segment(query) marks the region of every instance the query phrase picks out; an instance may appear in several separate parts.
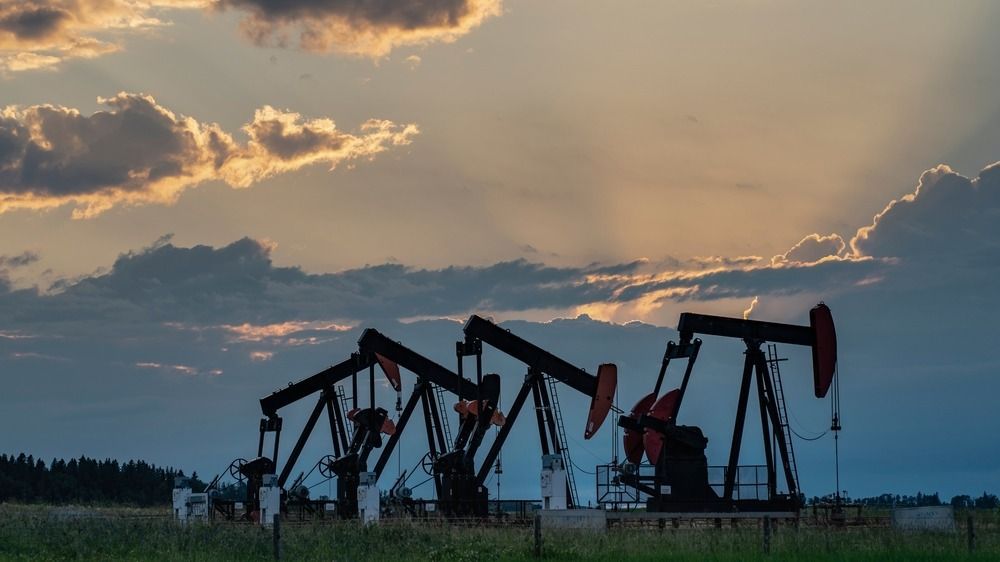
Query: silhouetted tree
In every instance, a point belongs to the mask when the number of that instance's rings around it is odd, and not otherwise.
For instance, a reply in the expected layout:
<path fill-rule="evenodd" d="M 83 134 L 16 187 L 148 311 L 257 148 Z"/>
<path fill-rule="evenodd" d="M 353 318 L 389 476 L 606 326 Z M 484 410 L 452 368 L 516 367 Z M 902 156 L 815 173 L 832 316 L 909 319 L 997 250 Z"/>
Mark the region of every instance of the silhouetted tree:
<path fill-rule="evenodd" d="M 956 495 L 950 500 L 950 504 L 957 509 L 966 509 L 975 507 L 975 503 L 973 499 L 968 495 Z"/>
<path fill-rule="evenodd" d="M 1000 499 L 995 495 L 989 494 L 984 491 L 983 495 L 975 500 L 975 507 L 978 509 L 995 509 L 1000 506 Z"/>
<path fill-rule="evenodd" d="M 52 459 L 47 468 L 44 461 L 22 453 L 18 455 L 0 455 L 0 502 L 11 501 L 26 503 L 86 503 L 123 504 L 145 506 L 169 503 L 175 477 L 184 477 L 183 471 L 168 468 L 163 468 L 141 461 L 131 460 L 124 464 L 112 459 L 98 460 L 82 456 L 78 459 Z M 204 488 L 205 484 L 194 475 L 192 481 L 193 487 Z"/>

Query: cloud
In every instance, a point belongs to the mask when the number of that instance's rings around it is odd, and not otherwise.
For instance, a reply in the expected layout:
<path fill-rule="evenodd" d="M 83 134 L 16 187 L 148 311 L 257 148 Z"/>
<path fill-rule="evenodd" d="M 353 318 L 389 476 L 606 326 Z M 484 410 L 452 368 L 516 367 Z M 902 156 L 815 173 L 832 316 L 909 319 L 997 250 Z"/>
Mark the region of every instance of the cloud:
<path fill-rule="evenodd" d="M 847 244 L 839 234 L 822 235 L 813 233 L 805 237 L 785 253 L 772 257 L 771 264 L 775 266 L 793 264 L 814 264 L 825 259 L 835 259 L 843 257 Z"/>
<path fill-rule="evenodd" d="M 31 318 L 65 321 L 98 314 L 110 321 L 152 321 L 216 327 L 230 339 L 271 341 L 303 336 L 334 334 L 356 319 L 395 318 L 463 313 L 473 309 L 521 310 L 539 307 L 563 307 L 610 298 L 619 281 L 602 276 L 605 270 L 625 274 L 638 268 L 640 263 L 622 264 L 610 269 L 597 266 L 558 268 L 519 260 L 482 267 L 450 267 L 439 269 L 416 269 L 397 264 L 376 265 L 326 274 L 308 274 L 297 268 L 273 266 L 269 255 L 273 246 L 247 238 L 219 248 L 206 246 L 178 247 L 163 239 L 149 248 L 120 256 L 108 271 L 57 286 L 48 292 L 15 291 L 6 293 L 7 303 Z"/>
<path fill-rule="evenodd" d="M 49 361 L 66 362 L 70 361 L 68 358 L 52 355 L 34 352 L 12 352 L 7 355 L 10 359 L 24 360 L 40 360 Z"/>
<path fill-rule="evenodd" d="M 352 330 L 354 326 L 328 321 L 289 321 L 270 324 L 255 324 L 245 323 L 237 325 L 228 324 L 216 325 L 204 325 L 167 322 L 165 326 L 182 331 L 222 333 L 225 344 L 244 344 L 249 343 L 270 345 L 276 347 L 298 347 L 324 344 L 338 339 L 338 334 Z"/>
<path fill-rule="evenodd" d="M 349 331 L 353 326 L 327 321 L 313 321 L 309 322 L 299 321 L 289 321 L 267 325 L 254 325 L 247 323 L 239 325 L 225 325 L 218 327 L 233 336 L 231 341 L 248 342 L 256 342 L 276 340 L 282 340 L 293 334 L 299 334 L 306 331 L 333 332 L 340 332 Z"/>
<path fill-rule="evenodd" d="M 725 267 L 732 267 L 749 266 L 760 262 L 763 258 L 760 256 L 737 256 L 733 257 L 719 256 L 699 256 L 686 260 L 680 260 L 676 262 L 685 266 L 693 266 L 697 268 L 702 269 Z"/>
<path fill-rule="evenodd" d="M 121 44 L 105 37 L 110 32 L 138 32 L 163 26 L 169 23 L 157 18 L 158 12 L 165 8 L 189 8 L 203 6 L 205 2 L 194 0 L 146 0 L 139 2 L 128 0 L 2 0 L 0 4 L 0 73 L 45 69 L 53 69 L 63 62 L 72 59 L 90 59 L 121 50 Z"/>
<path fill-rule="evenodd" d="M 293 43 L 304 50 L 316 52 L 335 51 L 351 55 L 375 58 L 385 56 L 397 47 L 421 45 L 439 42 L 450 43 L 465 35 L 491 17 L 501 14 L 501 0 L 292 0 L 281 2 L 269 0 L 220 0 L 217 6 L 237 9 L 248 13 L 241 23 L 243 33 L 257 44 L 285 46 Z"/>
<path fill-rule="evenodd" d="M 944 164 L 928 170 L 921 175 L 914 192 L 892 201 L 874 217 L 872 224 L 859 229 L 850 242 L 854 255 L 896 257 L 910 263 L 945 264 L 967 266 L 1000 266 L 1000 162 L 982 170 L 977 177 L 971 179 L 957 173 Z"/>
<path fill-rule="evenodd" d="M 385 120 L 369 120 L 355 133 L 341 132 L 330 119 L 305 119 L 299 114 L 266 106 L 256 111 L 253 121 L 242 127 L 249 141 L 240 143 L 214 123 L 200 123 L 193 118 L 177 115 L 159 104 L 149 95 L 123 93 L 98 101 L 110 109 L 85 116 L 75 109 L 52 105 L 9 106 L 0 110 L 0 214 L 17 209 L 47 209 L 73 204 L 73 218 L 90 218 L 119 205 L 172 204 L 184 191 L 206 181 L 220 180 L 235 188 L 244 188 L 275 175 L 319 163 L 335 168 L 340 162 L 370 158 L 391 147 L 408 144 L 417 131 L 416 125 L 401 126 Z"/>
<path fill-rule="evenodd" d="M 17 331 L 8 331 L 0 330 L 0 339 L 13 340 L 24 340 L 37 338 L 38 336 L 28 334 L 24 334 Z"/>
<path fill-rule="evenodd" d="M 1000 216 L 1000 167 L 987 168 L 973 181 L 941 168 L 924 175 L 917 192 L 887 206 L 870 227 L 860 229 L 848 249 L 844 238 L 836 234 L 807 236 L 770 261 L 754 257 L 647 260 L 560 268 L 523 259 L 482 266 L 454 266 L 430 270 L 389 263 L 314 275 L 295 267 L 276 267 L 271 260 L 274 243 L 245 238 L 224 246 L 177 247 L 166 236 L 147 248 L 121 255 L 108 270 L 32 291 L 0 285 L 0 305 L 13 317 L 24 319 L 20 331 L 33 334 L 32 322 L 72 325 L 97 317 L 121 327 L 152 322 L 179 330 L 215 334 L 222 346 L 233 344 L 268 350 L 310 346 L 339 339 L 346 331 L 365 323 L 419 318 L 458 317 L 474 311 L 513 317 L 550 317 L 583 312 L 594 317 L 669 322 L 663 311 L 673 311 L 670 304 L 730 302 L 733 315 L 746 308 L 746 299 L 767 300 L 769 314 L 782 299 L 836 299 L 844 295 L 946 285 L 987 283 L 1000 265 L 1000 231 L 993 217 Z M 302 141 L 300 132 L 281 134 L 271 131 L 252 135 L 263 149 L 291 160 L 311 151 L 312 136 Z M 977 294 L 966 291 L 952 298 Z"/>
<path fill-rule="evenodd" d="M 15 268 L 27 266 L 38 261 L 40 257 L 36 252 L 26 251 L 20 254 L 12 256 L 0 255 L 0 269 L 7 268 Z"/>
<path fill-rule="evenodd" d="M 258 351 L 250 351 L 249 356 L 250 360 L 256 362 L 263 362 L 270 361 L 274 356 L 274 352 L 268 351 Z"/>
<path fill-rule="evenodd" d="M 820 291 L 842 291 L 871 276 L 871 269 L 885 266 L 873 258 L 780 267 L 735 265 L 663 271 L 660 264 L 644 260 L 607 265 L 595 264 L 579 267 L 555 267 L 520 259 L 491 265 L 422 269 L 391 263 L 313 275 L 294 267 L 275 267 L 269 258 L 274 245 L 246 238 L 221 247 L 177 247 L 165 237 L 147 248 L 121 255 L 108 270 L 41 290 L 0 291 L 0 303 L 19 318 L 70 325 L 96 316 L 127 331 L 127 326 L 152 322 L 167 325 L 176 330 L 218 334 L 221 344 L 254 344 L 282 348 L 306 346 L 333 341 L 350 328 L 372 321 L 461 316 L 476 311 L 516 317 L 530 311 L 549 310 L 548 317 L 582 311 L 601 319 L 613 317 L 603 307 L 633 306 L 634 318 L 649 320 L 665 302 L 705 301 L 761 295 L 790 295 Z"/>
<path fill-rule="evenodd" d="M 178 364 L 162 364 L 157 362 L 143 361 L 135 363 L 135 367 L 142 369 L 153 369 L 171 373 L 187 375 L 191 376 L 199 374 L 199 369 L 190 366 Z"/>
<path fill-rule="evenodd" d="M 255 120 L 242 128 L 251 140 L 246 147 L 232 152 L 222 168 L 222 178 L 234 187 L 246 187 L 265 178 L 316 163 L 328 164 L 332 169 L 341 161 L 372 157 L 390 147 L 407 145 L 418 132 L 416 125 L 399 126 L 388 120 L 369 120 L 362 124 L 358 135 L 340 132 L 332 120 L 324 119 L 304 120 L 301 114 L 281 111 L 267 106 L 255 112 Z"/>
<path fill-rule="evenodd" d="M 171 25 L 162 15 L 169 10 L 199 10 L 203 12 L 231 8 L 246 14 L 240 26 L 244 34 L 257 44 L 285 46 L 292 43 L 305 50 L 317 52 L 336 52 L 365 57 L 382 57 L 398 47 L 453 42 L 501 11 L 501 0 L 292 0 L 279 2 L 267 0 L 0 0 L 0 74 L 37 70 L 54 70 L 63 62 L 75 59 L 91 59 L 122 50 L 121 35 L 145 32 Z M 405 60 L 413 67 L 420 62 L 413 54 Z"/>
<path fill-rule="evenodd" d="M 870 224 L 859 228 L 849 241 L 837 233 L 807 235 L 783 254 L 775 256 L 767 263 L 760 263 L 756 257 L 671 259 L 661 263 L 661 270 L 641 275 L 633 275 L 616 290 L 611 301 L 617 305 L 646 299 L 646 309 L 658 302 L 708 301 L 734 298 L 751 298 L 761 295 L 831 294 L 886 283 L 898 289 L 901 285 L 935 287 L 963 284 L 970 286 L 992 282 L 993 274 L 1000 266 L 1000 162 L 983 168 L 973 179 L 957 173 L 946 165 L 939 165 L 922 173 L 914 191 L 889 202 Z"/>
<path fill-rule="evenodd" d="M 39 260 L 39 255 L 33 252 L 25 251 L 20 254 L 11 256 L 4 255 L 0 255 L 0 292 L 7 290 L 13 285 L 10 277 L 11 270 L 27 266 Z M 0 337 L 3 337 L 3 332 L 0 332 Z"/>

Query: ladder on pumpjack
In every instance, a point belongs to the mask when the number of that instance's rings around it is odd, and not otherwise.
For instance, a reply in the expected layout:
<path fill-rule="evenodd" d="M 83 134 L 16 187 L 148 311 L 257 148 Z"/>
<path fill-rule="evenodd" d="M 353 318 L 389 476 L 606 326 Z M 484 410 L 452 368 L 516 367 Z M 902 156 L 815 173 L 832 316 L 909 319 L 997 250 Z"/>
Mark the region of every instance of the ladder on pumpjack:
<path fill-rule="evenodd" d="M 788 438 L 787 445 L 789 461 L 792 473 L 795 479 L 797 488 L 798 480 L 797 466 L 793 443 L 792 434 L 790 429 L 779 364 L 787 359 L 778 357 L 776 344 L 768 344 L 767 357 L 767 362 L 774 382 L 775 400 L 779 416 L 779 420 L 784 433 Z"/>
<path fill-rule="evenodd" d="M 548 385 L 551 405 L 551 410 L 550 414 L 554 420 L 557 428 L 557 432 L 560 450 L 558 451 L 562 458 L 565 467 L 567 479 L 567 485 L 569 493 L 571 506 L 575 508 L 579 507 L 577 490 L 574 467 L 570 454 L 567 437 L 561 412 L 557 390 L 558 381 L 551 376 L 545 375 L 545 379 Z"/>
<path fill-rule="evenodd" d="M 445 390 L 440 386 L 434 385 L 438 407 L 440 412 L 441 428 L 445 438 L 445 442 L 450 448 L 453 443 L 450 430 L 450 423 L 448 420 L 448 410 Z"/>
<path fill-rule="evenodd" d="M 337 385 L 335 392 L 336 397 L 340 402 L 341 408 L 345 415 L 352 410 L 350 399 L 347 396 L 343 385 Z"/>
<path fill-rule="evenodd" d="M 334 400 L 336 400 L 342 415 L 342 422 L 343 424 L 342 431 L 347 432 L 341 436 L 340 441 L 346 454 L 349 442 L 353 434 L 351 421 L 346 419 L 346 415 L 350 412 L 349 402 L 343 385 L 337 385 L 334 389 Z"/>

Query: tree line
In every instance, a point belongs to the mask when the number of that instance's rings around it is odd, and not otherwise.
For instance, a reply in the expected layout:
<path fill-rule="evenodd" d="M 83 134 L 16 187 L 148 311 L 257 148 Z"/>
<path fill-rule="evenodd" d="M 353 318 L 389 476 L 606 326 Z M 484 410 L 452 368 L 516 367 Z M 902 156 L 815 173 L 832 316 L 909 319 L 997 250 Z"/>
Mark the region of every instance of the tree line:
<path fill-rule="evenodd" d="M 943 502 L 937 492 L 928 494 L 919 492 L 915 495 L 885 494 L 874 496 L 857 498 L 841 497 L 841 502 L 858 504 L 868 507 L 916 507 L 950 505 L 958 509 L 997 509 L 1000 505 L 1000 499 L 997 495 L 984 492 L 980 497 L 973 497 L 969 495 L 957 495 L 952 497 L 949 502 Z M 815 505 L 834 502 L 836 498 L 832 495 L 811 498 L 808 502 L 809 505 Z"/>
<path fill-rule="evenodd" d="M 0 455 L 0 502 L 7 502 L 63 504 L 70 503 L 97 504 L 123 504 L 141 506 L 166 504 L 170 502 L 175 478 L 185 476 L 183 471 L 168 467 L 159 467 L 141 460 L 124 462 L 111 459 L 99 460 L 84 456 L 67 460 L 54 459 L 47 465 L 43 460 L 22 453 L 18 455 Z M 205 484 L 198 479 L 196 473 L 191 475 L 193 485 L 204 488 Z"/>
<path fill-rule="evenodd" d="M 112 459 L 99 460 L 84 456 L 67 460 L 53 459 L 48 465 L 41 459 L 22 453 L 18 455 L 0 455 L 0 502 L 64 504 L 69 503 L 98 504 L 119 504 L 146 506 L 170 504 L 175 478 L 186 477 L 183 471 L 169 467 L 159 467 L 141 460 L 122 462 Z M 854 499 L 843 497 L 843 501 L 870 507 L 912 507 L 946 505 L 936 493 L 927 494 L 919 492 L 915 495 L 885 494 Z M 997 509 L 1000 505 L 998 496 L 985 492 L 980 496 L 956 495 L 947 503 L 959 509 Z M 240 499 L 245 497 L 245 485 L 237 484 L 222 485 L 216 493 L 222 497 Z M 194 472 L 188 477 L 190 485 L 195 492 L 203 491 L 207 485 Z M 832 496 L 812 497 L 807 503 L 811 505 L 834 502 Z"/>

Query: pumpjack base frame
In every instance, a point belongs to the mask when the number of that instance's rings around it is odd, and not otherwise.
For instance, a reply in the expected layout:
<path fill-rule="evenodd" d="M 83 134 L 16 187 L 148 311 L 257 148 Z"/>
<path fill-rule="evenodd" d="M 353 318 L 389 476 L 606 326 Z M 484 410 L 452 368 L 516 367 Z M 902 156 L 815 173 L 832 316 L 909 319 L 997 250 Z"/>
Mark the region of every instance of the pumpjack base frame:
<path fill-rule="evenodd" d="M 734 526 L 738 520 L 762 520 L 768 518 L 774 521 L 783 520 L 798 525 L 802 518 L 802 514 L 797 511 L 748 511 L 740 512 L 718 511 L 700 511 L 696 512 L 686 511 L 645 512 L 639 511 L 605 511 L 609 527 L 616 525 L 623 525 L 629 522 L 657 522 L 661 529 L 665 527 L 667 520 L 671 521 L 674 528 L 678 528 L 681 521 L 693 522 L 698 520 L 703 521 L 714 520 L 717 527 L 721 527 L 723 520 L 730 520 Z"/>
<path fill-rule="evenodd" d="M 282 510 L 286 518 L 288 518 L 300 521 L 334 519 L 343 519 L 338 516 L 337 507 L 337 501 L 334 499 L 305 499 L 297 498 L 293 500 L 288 500 Z M 328 509 L 329 505 L 333 509 Z"/>
<path fill-rule="evenodd" d="M 226 521 L 240 520 L 249 518 L 245 508 L 238 510 L 236 508 L 236 501 L 230 499 L 215 498 L 211 501 L 212 507 L 211 518 L 220 517 Z"/>
<path fill-rule="evenodd" d="M 714 500 L 706 501 L 674 500 L 667 497 L 647 499 L 646 506 L 646 512 L 679 512 L 702 513 L 706 512 L 735 513 L 749 512 L 756 513 L 798 513 L 800 508 L 797 499 L 790 497 L 765 500 Z"/>
<path fill-rule="evenodd" d="M 657 493 L 661 486 L 670 482 L 654 475 L 633 473 L 618 475 L 618 485 L 634 489 L 637 494 L 633 504 L 645 504 L 647 512 L 682 512 L 699 513 L 714 512 L 737 513 L 782 513 L 791 512 L 798 513 L 802 507 L 800 498 L 786 493 L 776 493 L 760 497 L 739 497 L 727 499 L 716 494 L 715 488 L 722 488 L 723 483 L 713 481 L 702 494 L 691 496 L 692 489 L 683 488 L 681 493 L 690 494 L 685 496 L 668 493 Z M 756 490 L 764 485 L 757 482 L 742 485 Z M 737 468 L 755 469 L 762 468 L 755 465 L 748 465 Z M 641 465 L 652 469 L 655 465 Z M 709 467 L 716 470 L 725 467 Z"/>

